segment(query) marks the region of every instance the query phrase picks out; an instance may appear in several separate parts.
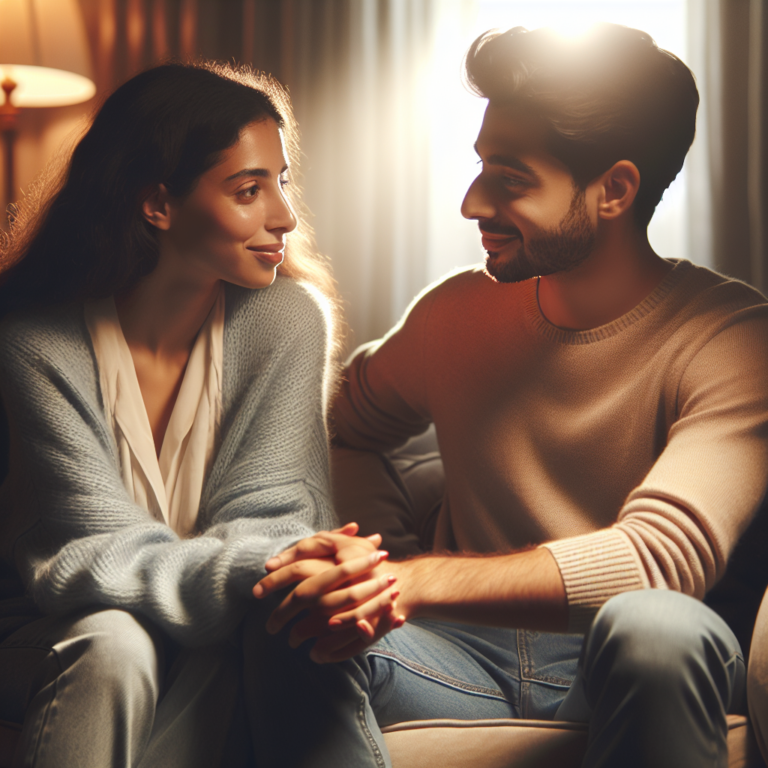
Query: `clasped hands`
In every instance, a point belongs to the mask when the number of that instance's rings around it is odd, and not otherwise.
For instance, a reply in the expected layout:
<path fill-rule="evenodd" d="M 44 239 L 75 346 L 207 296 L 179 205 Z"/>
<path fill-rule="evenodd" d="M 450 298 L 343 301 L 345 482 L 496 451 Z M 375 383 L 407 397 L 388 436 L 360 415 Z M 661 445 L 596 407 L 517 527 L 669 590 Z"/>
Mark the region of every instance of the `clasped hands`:
<path fill-rule="evenodd" d="M 317 637 L 309 656 L 318 663 L 336 662 L 352 657 L 404 623 L 405 617 L 397 612 L 396 564 L 386 563 L 387 553 L 378 549 L 382 539 L 378 534 L 365 538 L 356 536 L 359 527 L 354 522 L 332 531 L 322 531 L 305 539 L 266 562 L 267 575 L 253 587 L 253 595 L 259 599 L 298 582 L 297 586 L 287 595 L 269 617 L 266 627 L 268 632 L 275 634 L 302 611 L 308 614 L 292 626 L 288 639 L 289 644 L 295 648 L 312 637 Z"/>

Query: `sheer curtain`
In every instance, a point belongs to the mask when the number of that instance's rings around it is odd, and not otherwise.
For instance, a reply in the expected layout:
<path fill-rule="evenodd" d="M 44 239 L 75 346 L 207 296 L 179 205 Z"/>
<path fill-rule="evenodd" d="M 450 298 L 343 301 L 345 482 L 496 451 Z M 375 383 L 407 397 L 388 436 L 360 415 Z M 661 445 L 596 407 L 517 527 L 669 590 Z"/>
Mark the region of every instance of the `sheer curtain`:
<path fill-rule="evenodd" d="M 476 172 L 473 144 L 482 116 L 483 102 L 462 89 L 461 59 L 473 37 L 490 26 L 538 25 L 604 19 L 641 27 L 692 65 L 702 96 L 698 133 L 683 175 L 666 194 L 650 228 L 651 241 L 662 255 L 690 258 L 766 288 L 765 89 L 767 13 L 762 0 L 502 0 L 126 0 L 81 0 L 91 33 L 100 87 L 105 91 L 146 65 L 169 56 L 201 56 L 242 61 L 273 73 L 290 88 L 302 134 L 304 187 L 321 251 L 331 257 L 352 332 L 349 346 L 381 335 L 391 327 L 417 292 L 448 270 L 482 259 L 476 227 L 459 216 L 462 196 Z"/>
<path fill-rule="evenodd" d="M 768 213 L 767 166 L 768 119 L 766 90 L 768 71 L 768 13 L 763 0 L 689 0 L 688 11 L 691 62 L 702 98 L 697 141 L 690 158 L 689 236 L 693 253 L 702 255 L 718 270 L 749 282 L 764 292 L 768 291 L 768 256 L 765 227 Z"/>

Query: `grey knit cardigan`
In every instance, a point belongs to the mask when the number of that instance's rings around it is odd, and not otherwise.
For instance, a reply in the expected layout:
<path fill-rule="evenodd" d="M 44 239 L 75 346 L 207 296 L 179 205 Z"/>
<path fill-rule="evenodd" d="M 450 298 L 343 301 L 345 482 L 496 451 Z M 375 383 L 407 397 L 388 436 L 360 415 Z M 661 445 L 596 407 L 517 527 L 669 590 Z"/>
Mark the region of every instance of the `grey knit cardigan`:
<path fill-rule="evenodd" d="M 184 645 L 202 645 L 220 640 L 234 629 L 250 603 L 252 586 L 265 574 L 265 560 L 316 530 L 334 523 L 329 493 L 329 467 L 325 415 L 328 368 L 328 322 L 322 303 L 311 288 L 281 276 L 271 286 L 254 292 L 228 285 L 226 291 L 221 429 L 215 458 L 203 487 L 196 538 L 184 539 L 129 499 L 121 478 L 113 432 L 105 418 L 96 363 L 80 303 L 7 317 L 0 326 L 0 386 L 10 426 L 11 458 L 9 476 L 0 493 L 0 557 L 15 566 L 32 598 L 44 613 L 61 614 L 88 607 L 115 607 L 142 614 Z"/>

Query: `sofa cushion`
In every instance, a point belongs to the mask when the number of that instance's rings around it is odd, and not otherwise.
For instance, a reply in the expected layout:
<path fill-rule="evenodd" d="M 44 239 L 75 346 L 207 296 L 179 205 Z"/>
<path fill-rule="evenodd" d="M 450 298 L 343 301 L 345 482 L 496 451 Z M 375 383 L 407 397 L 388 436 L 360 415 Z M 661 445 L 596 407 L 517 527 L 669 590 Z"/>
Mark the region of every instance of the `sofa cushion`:
<path fill-rule="evenodd" d="M 530 768 L 579 768 L 587 744 L 587 726 L 575 723 L 501 719 L 472 721 L 446 720 L 416 721 L 389 726 L 382 729 L 392 760 L 393 768 Z M 746 717 L 739 715 L 728 715 L 729 768 L 762 768 L 763 763 Z"/>

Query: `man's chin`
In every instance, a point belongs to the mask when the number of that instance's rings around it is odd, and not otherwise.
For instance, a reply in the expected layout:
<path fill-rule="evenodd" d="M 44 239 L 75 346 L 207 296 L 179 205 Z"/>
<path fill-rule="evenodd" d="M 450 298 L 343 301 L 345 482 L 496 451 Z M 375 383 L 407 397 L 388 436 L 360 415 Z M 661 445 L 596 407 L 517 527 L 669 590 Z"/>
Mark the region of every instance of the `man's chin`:
<path fill-rule="evenodd" d="M 506 257 L 496 252 L 488 252 L 486 256 L 484 273 L 497 283 L 518 283 L 536 276 L 526 259 L 519 254 L 512 258 Z"/>

